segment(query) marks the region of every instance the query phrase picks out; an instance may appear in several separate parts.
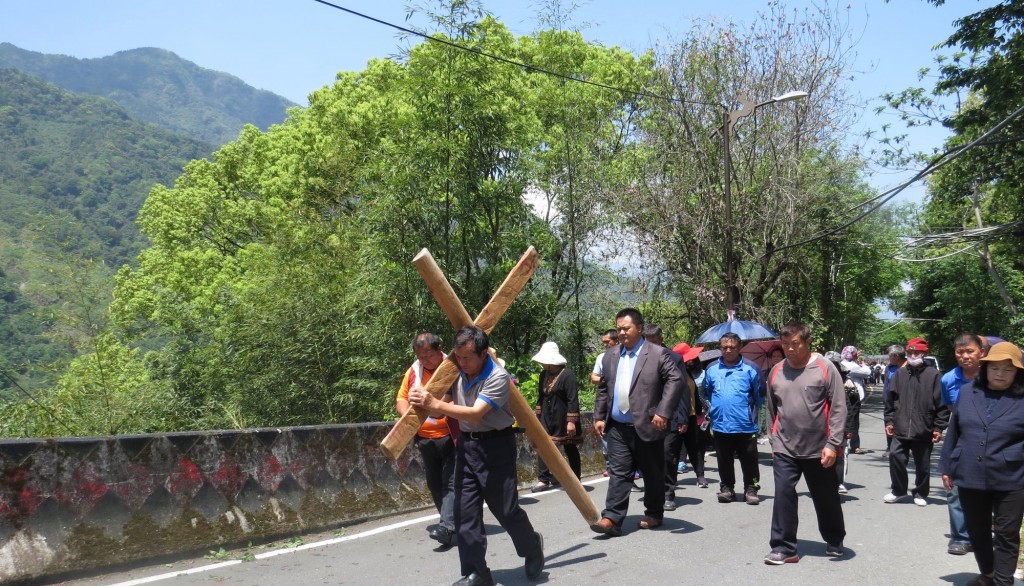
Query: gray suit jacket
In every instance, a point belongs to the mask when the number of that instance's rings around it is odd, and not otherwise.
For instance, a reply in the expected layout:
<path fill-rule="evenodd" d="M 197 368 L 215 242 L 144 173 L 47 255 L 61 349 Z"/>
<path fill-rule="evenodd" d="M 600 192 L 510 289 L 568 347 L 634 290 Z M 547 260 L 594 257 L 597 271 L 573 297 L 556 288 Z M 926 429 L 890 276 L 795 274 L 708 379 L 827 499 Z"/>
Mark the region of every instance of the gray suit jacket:
<path fill-rule="evenodd" d="M 667 430 L 659 432 L 653 428 L 652 419 L 655 414 L 662 416 L 671 424 L 685 387 L 681 373 L 669 355 L 670 350 L 652 343 L 645 341 L 641 347 L 631 381 L 629 396 L 629 405 L 637 435 L 644 441 L 653 441 L 663 438 Z M 598 384 L 595 400 L 595 421 L 609 421 L 613 405 L 618 363 L 622 344 L 609 348 L 603 355 L 603 376 Z"/>

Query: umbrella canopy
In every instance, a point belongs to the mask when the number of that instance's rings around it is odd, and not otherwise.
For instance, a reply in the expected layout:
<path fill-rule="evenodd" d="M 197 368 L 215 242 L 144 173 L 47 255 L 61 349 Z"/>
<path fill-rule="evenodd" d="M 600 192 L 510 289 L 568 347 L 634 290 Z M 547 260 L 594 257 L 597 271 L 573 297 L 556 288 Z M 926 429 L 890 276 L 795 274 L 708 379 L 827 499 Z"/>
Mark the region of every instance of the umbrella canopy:
<path fill-rule="evenodd" d="M 987 343 L 988 346 L 992 346 L 996 344 L 996 343 L 1005 342 L 1006 340 L 1000 337 L 995 336 L 985 335 L 986 336 L 981 336 L 983 340 Z"/>
<path fill-rule="evenodd" d="M 700 335 L 695 342 L 696 344 L 717 343 L 724 334 L 729 333 L 734 333 L 740 337 L 742 341 L 760 339 L 777 338 L 778 334 L 765 326 L 756 322 L 740 320 L 734 319 L 734 312 L 729 310 L 729 320 L 714 326 L 710 328 Z"/>
<path fill-rule="evenodd" d="M 782 354 L 782 343 L 778 340 L 760 340 L 746 343 L 742 348 L 740 352 L 742 356 L 752 362 L 762 371 L 766 371 L 773 365 L 772 356 L 773 353 Z"/>
<path fill-rule="evenodd" d="M 722 353 L 719 349 L 715 349 L 711 350 L 706 350 L 701 352 L 698 357 L 699 361 L 703 364 L 706 364 L 721 357 Z"/>

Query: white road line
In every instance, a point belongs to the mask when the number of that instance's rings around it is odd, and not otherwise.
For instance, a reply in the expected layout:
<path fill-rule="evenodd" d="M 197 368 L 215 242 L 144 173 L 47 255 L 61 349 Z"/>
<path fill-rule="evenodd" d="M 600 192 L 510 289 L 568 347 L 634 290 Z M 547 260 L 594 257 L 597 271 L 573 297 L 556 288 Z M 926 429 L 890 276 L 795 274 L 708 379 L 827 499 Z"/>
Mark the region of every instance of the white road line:
<path fill-rule="evenodd" d="M 240 559 L 209 565 L 191 569 L 142 578 L 120 583 L 112 586 L 131 586 L 153 582 L 196 573 L 210 571 L 242 563 Z"/>
<path fill-rule="evenodd" d="M 434 514 L 407 520 L 351 535 L 316 542 L 288 548 L 284 548 L 255 555 L 255 559 L 261 560 L 292 553 L 336 544 L 348 541 L 367 537 L 421 523 L 439 519 L 439 514 Z M 242 560 L 232 560 L 190 569 L 165 573 L 114 584 L 109 586 L 135 586 L 192 574 L 211 571 L 243 563 Z M 607 478 L 598 476 L 595 480 L 582 483 L 586 485 L 592 485 L 607 481 Z M 540 497 L 561 492 L 556 490 L 532 494 L 531 497 Z"/>

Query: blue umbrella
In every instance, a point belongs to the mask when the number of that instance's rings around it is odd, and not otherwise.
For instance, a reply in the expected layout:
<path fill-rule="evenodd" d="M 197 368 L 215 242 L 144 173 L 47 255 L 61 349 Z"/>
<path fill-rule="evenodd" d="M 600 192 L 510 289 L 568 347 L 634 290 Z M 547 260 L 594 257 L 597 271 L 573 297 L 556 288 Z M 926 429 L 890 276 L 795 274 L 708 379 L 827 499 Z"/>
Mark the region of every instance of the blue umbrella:
<path fill-rule="evenodd" d="M 717 343 L 721 337 L 727 333 L 734 333 L 740 337 L 742 341 L 761 339 L 777 338 L 778 334 L 767 327 L 756 322 L 734 319 L 734 312 L 730 311 L 728 321 L 715 325 L 708 329 L 698 337 L 695 344 Z"/>

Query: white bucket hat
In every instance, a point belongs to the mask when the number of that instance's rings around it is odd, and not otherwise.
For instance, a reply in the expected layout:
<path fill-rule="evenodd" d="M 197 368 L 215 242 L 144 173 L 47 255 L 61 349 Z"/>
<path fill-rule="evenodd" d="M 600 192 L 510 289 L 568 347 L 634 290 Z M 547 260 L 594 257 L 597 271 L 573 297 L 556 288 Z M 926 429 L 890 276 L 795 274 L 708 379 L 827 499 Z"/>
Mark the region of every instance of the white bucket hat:
<path fill-rule="evenodd" d="M 564 365 L 568 362 L 560 353 L 556 342 L 544 342 L 538 353 L 532 357 L 532 360 L 541 364 L 550 365 Z"/>

